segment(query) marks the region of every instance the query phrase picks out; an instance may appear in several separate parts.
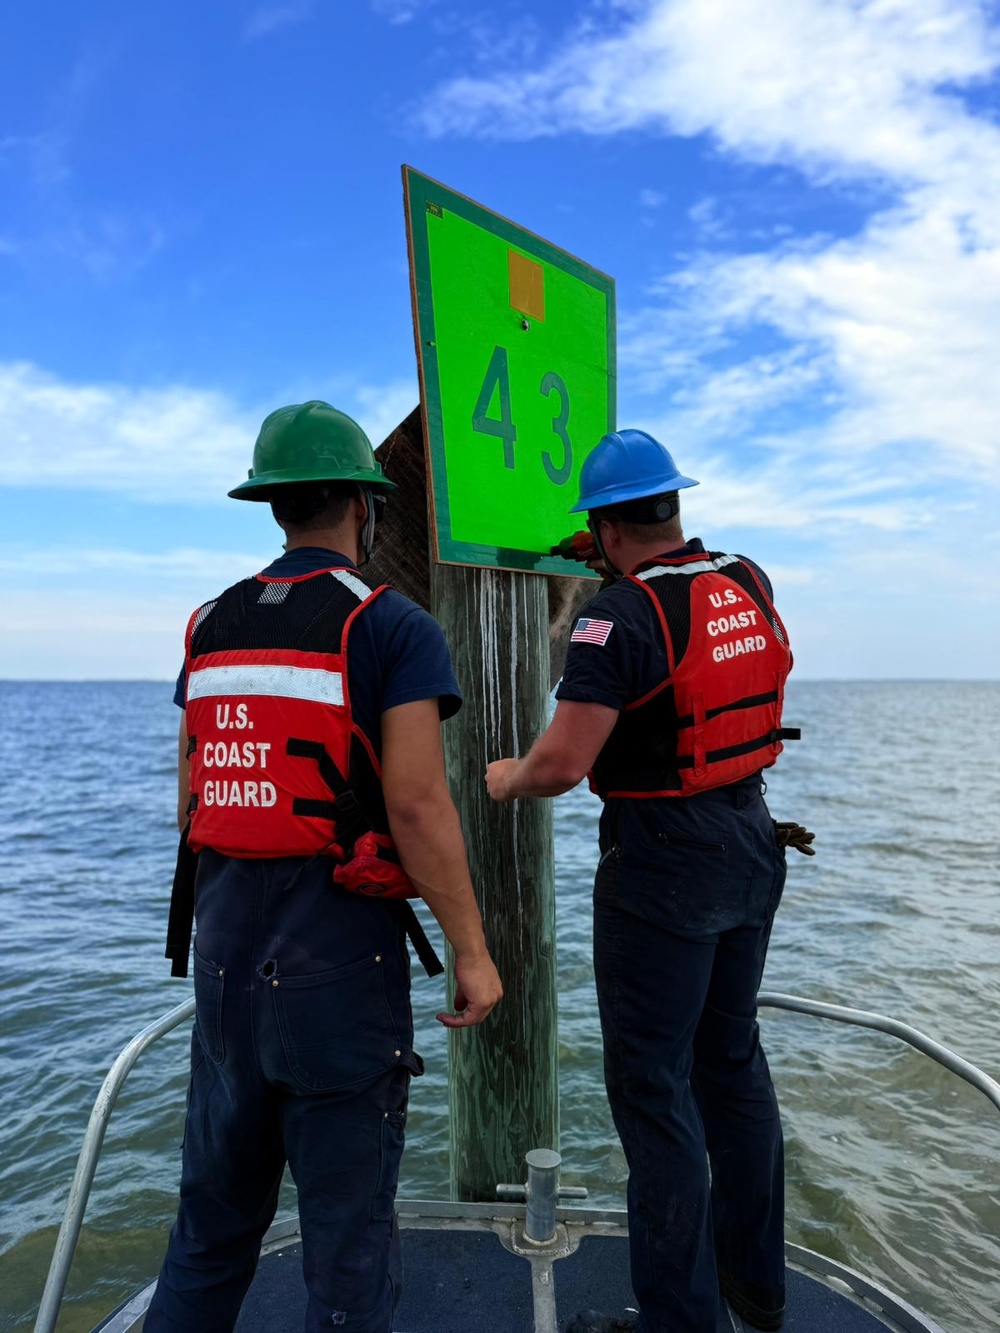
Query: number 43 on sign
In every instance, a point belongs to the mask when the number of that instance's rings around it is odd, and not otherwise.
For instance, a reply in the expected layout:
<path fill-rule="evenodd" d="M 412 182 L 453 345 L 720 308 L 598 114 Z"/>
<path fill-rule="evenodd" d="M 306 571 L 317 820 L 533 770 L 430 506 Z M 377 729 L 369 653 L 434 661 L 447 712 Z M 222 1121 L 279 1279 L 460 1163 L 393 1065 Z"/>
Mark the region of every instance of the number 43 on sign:
<path fill-rule="evenodd" d="M 407 168 L 404 172 L 415 323 L 426 433 L 433 539 L 439 561 L 568 574 L 567 562 L 549 555 L 550 548 L 566 534 L 582 462 L 603 434 L 614 428 L 615 352 L 614 289 L 612 279 L 494 213 Z"/>

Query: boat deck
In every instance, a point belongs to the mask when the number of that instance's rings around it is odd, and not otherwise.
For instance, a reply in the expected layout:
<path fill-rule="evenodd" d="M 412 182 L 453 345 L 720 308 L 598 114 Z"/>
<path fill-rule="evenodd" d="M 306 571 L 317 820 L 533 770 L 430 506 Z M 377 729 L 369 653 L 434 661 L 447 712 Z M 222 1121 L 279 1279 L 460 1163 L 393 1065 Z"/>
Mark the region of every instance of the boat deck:
<path fill-rule="evenodd" d="M 403 1240 L 404 1292 L 394 1320 L 394 1333 L 560 1333 L 578 1312 L 589 1308 L 620 1315 L 635 1304 L 629 1280 L 627 1229 L 623 1213 L 560 1208 L 555 1239 L 542 1247 L 524 1239 L 524 1208 L 509 1204 L 451 1204 L 400 1201 L 397 1208 Z M 785 1332 L 793 1333 L 943 1333 L 941 1327 L 891 1293 L 846 1268 L 809 1251 L 788 1246 L 788 1295 Z M 306 1301 L 297 1224 L 277 1223 L 268 1235 L 258 1271 L 238 1321 L 236 1333 L 297 1333 L 304 1325 Z M 151 1285 L 102 1323 L 96 1333 L 124 1333 L 139 1329 L 152 1292 Z M 724 1305 L 719 1316 L 718 1333 L 753 1333 Z"/>

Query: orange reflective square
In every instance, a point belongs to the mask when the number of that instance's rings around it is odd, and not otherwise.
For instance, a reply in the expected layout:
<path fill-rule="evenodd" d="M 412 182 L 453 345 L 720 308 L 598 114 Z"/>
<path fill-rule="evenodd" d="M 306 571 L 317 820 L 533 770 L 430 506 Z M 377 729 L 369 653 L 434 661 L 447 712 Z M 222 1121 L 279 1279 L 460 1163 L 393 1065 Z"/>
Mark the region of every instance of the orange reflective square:
<path fill-rule="evenodd" d="M 544 272 L 543 265 L 510 248 L 508 252 L 509 295 L 509 306 L 525 315 L 542 323 L 545 319 Z"/>

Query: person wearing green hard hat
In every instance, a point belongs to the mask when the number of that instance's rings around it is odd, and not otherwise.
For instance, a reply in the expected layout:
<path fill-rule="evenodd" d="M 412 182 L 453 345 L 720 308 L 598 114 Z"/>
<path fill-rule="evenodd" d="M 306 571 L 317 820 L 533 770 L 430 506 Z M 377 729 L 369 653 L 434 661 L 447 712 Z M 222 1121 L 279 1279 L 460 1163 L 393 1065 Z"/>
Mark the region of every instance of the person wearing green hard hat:
<path fill-rule="evenodd" d="M 335 495 L 342 498 L 355 492 L 367 510 L 360 541 L 366 562 L 371 558 L 375 526 L 388 493 L 396 486 L 385 477 L 366 434 L 352 418 L 320 400 L 278 408 L 265 419 L 257 438 L 248 479 L 227 492 L 231 498 L 270 502 L 278 522 L 311 523 L 325 510 L 328 501 Z"/>
<path fill-rule="evenodd" d="M 575 512 L 584 514 L 607 584 L 581 611 L 572 631 L 552 723 L 524 757 L 496 761 L 485 772 L 489 794 L 498 801 L 561 794 L 586 777 L 603 802 L 594 893 L 594 964 L 609 1101 L 630 1170 L 628 1197 L 633 1287 L 638 1313 L 582 1311 L 562 1333 L 668 1333 L 716 1333 L 721 1294 L 750 1328 L 775 1331 L 783 1325 L 785 1296 L 782 1135 L 777 1103 L 756 1025 L 756 1000 L 773 920 L 784 884 L 786 846 L 811 854 L 813 835 L 796 823 L 774 823 L 763 799 L 762 772 L 798 732 L 782 726 L 783 686 L 793 661 L 768 578 L 754 562 L 684 537 L 679 494 L 699 484 L 680 470 L 668 448 L 644 430 L 624 429 L 603 436 L 583 463 Z M 584 537 L 563 544 L 587 552 Z"/>
<path fill-rule="evenodd" d="M 261 425 L 248 478 L 229 492 L 236 499 L 267 502 L 285 536 L 284 553 L 262 571 L 205 602 L 190 618 L 176 700 L 181 709 L 178 816 L 183 830 L 166 944 L 174 975 L 187 975 L 194 912 L 195 1021 L 179 1212 L 144 1326 L 151 1333 L 234 1328 L 288 1164 L 297 1185 L 310 1330 L 343 1324 L 370 1333 L 389 1333 L 400 1290 L 399 1246 L 393 1211 L 411 1077 L 424 1067 L 413 1046 L 407 935 L 430 974 L 443 971 L 407 900 L 423 896 L 454 950 L 454 1012 L 437 1015 L 444 1025 L 461 1029 L 481 1022 L 503 995 L 471 884 L 459 820 L 445 780 L 440 725 L 462 702 L 442 630 L 429 614 L 391 588 L 365 585 L 358 569 L 371 555 L 377 517 L 393 488 L 358 422 L 323 401 L 278 408 Z"/>

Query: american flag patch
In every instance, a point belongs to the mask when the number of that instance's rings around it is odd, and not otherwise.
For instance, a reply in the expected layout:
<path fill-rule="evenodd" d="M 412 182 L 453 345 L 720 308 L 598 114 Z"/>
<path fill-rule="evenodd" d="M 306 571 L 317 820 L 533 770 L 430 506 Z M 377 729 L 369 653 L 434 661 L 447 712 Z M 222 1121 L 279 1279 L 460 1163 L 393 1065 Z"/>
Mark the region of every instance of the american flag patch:
<path fill-rule="evenodd" d="M 579 618 L 570 638 L 570 642 L 578 642 L 594 644 L 600 646 L 605 645 L 613 628 L 613 622 L 603 620 L 587 618 Z"/>

